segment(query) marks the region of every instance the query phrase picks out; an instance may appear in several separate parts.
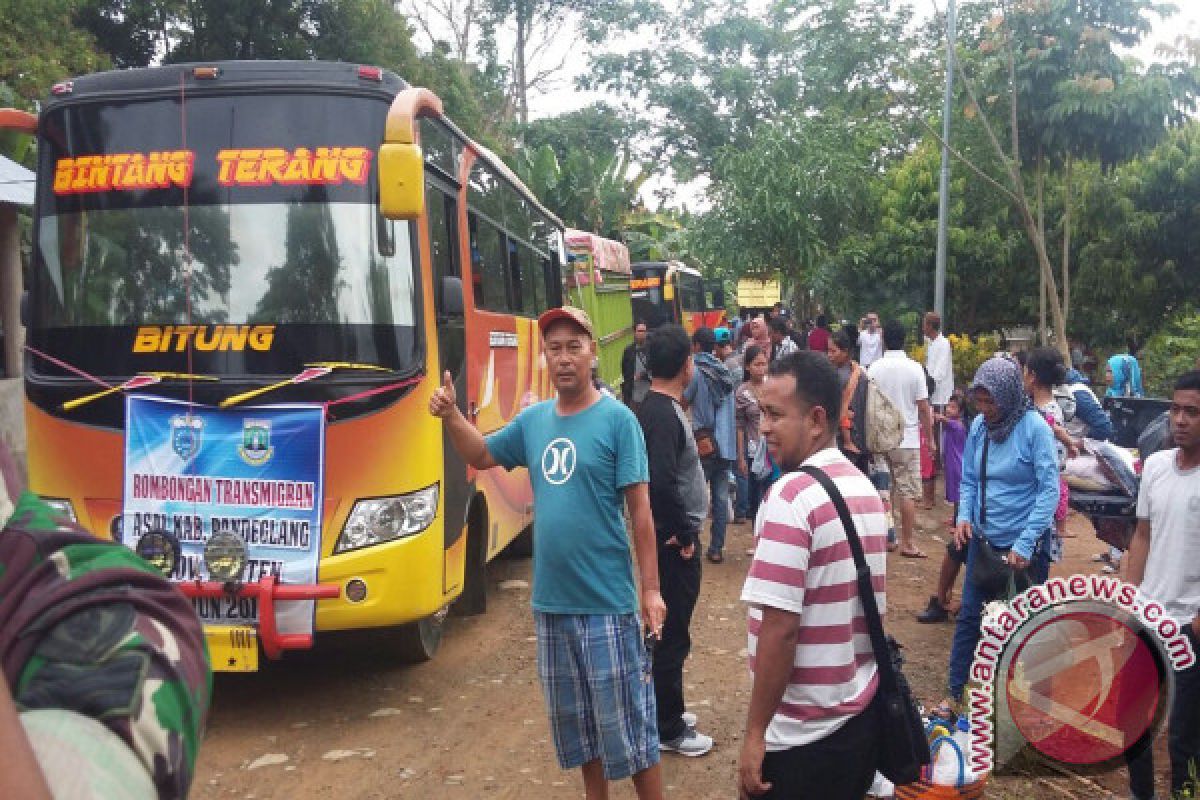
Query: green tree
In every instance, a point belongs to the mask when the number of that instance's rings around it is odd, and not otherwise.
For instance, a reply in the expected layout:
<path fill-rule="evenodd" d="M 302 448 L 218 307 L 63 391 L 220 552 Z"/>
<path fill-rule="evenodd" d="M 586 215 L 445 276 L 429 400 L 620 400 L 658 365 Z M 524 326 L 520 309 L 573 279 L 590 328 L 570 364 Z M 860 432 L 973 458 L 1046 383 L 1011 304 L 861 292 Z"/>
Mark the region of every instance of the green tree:
<path fill-rule="evenodd" d="M 1200 280 L 1200 210 L 1195 199 L 1200 196 L 1200 124 L 1194 121 L 1173 132 L 1153 151 L 1112 171 L 1085 174 L 1080 196 L 1080 241 L 1078 279 L 1075 284 L 1076 329 L 1095 342 L 1118 342 L 1128 330 L 1146 335 L 1158 329 L 1165 317 L 1181 312 L 1190 301 L 1194 303 Z"/>
<path fill-rule="evenodd" d="M 785 115 L 796 116 L 839 111 L 854 117 L 879 116 L 894 109 L 899 89 L 907 89 L 906 100 L 925 96 L 933 86 L 926 70 L 914 69 L 914 53 L 921 55 L 919 34 L 912 32 L 910 8 L 857 0 L 775 0 L 763 11 L 706 0 L 687 0 L 673 14 L 649 0 L 614 0 L 599 30 L 591 32 L 596 39 L 613 28 L 638 28 L 639 35 L 652 37 L 651 45 L 625 53 L 596 53 L 592 68 L 582 81 L 585 88 L 606 88 L 624 94 L 658 121 L 653 129 L 678 179 L 686 181 L 697 175 L 713 175 L 719 153 L 727 147 L 746 148 L 758 127 Z"/>
<path fill-rule="evenodd" d="M 1081 0 L 1030 0 L 1001 6 L 1004 11 L 967 29 L 965 40 L 976 43 L 971 58 L 982 93 L 957 59 L 965 97 L 965 113 L 980 122 L 1000 166 L 998 179 L 975 169 L 1010 201 L 1033 248 L 1040 277 L 1044 283 L 1059 347 L 1066 350 L 1066 296 L 1060 296 L 1046 224 L 1046 171 L 1062 163 L 1065 169 L 1059 265 L 1069 277 L 1072 195 L 1071 165 L 1075 159 L 1093 159 L 1109 164 L 1130 158 L 1164 136 L 1168 125 L 1182 123 L 1184 109 L 1194 103 L 1200 72 L 1177 63 L 1145 69 L 1119 57 L 1116 47 L 1136 45 L 1149 30 L 1148 14 L 1169 12 L 1170 6 L 1151 0 L 1108 0 L 1100 4 Z"/>
<path fill-rule="evenodd" d="M 788 283 L 813 288 L 818 266 L 831 255 L 842 241 L 868 224 L 874 207 L 872 192 L 890 130 L 886 125 L 829 114 L 821 117 L 787 116 L 759 126 L 745 145 L 719 150 L 713 165 L 712 210 L 703 216 L 697 234 L 707 261 L 719 263 L 741 275 L 781 271 Z"/>
<path fill-rule="evenodd" d="M 635 158 L 633 144 L 636 126 L 605 104 L 596 104 L 581 110 L 532 122 L 521 130 L 522 144 L 511 161 L 516 171 L 540 199 L 570 226 L 612 238 L 624 238 L 624 219 L 637 206 L 639 191 L 653 172 Z"/>
<path fill-rule="evenodd" d="M 23 107 L 31 108 L 35 101 L 45 97 L 51 85 L 68 77 L 105 68 L 110 64 L 108 58 L 98 50 L 92 36 L 73 25 L 73 18 L 80 5 L 79 0 L 0 0 L 0 80 L 13 91 Z"/>

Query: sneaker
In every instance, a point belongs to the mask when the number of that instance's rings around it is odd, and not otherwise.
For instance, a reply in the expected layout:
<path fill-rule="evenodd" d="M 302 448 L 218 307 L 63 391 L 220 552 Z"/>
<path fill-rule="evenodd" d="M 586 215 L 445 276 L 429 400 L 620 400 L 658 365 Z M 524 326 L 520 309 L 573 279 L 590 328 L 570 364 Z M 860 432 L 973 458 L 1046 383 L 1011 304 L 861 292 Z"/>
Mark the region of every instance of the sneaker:
<path fill-rule="evenodd" d="M 930 596 L 927 606 L 925 610 L 917 614 L 916 618 L 919 623 L 928 624 L 938 623 L 947 621 L 949 616 L 947 611 L 938 600 L 936 596 Z"/>
<path fill-rule="evenodd" d="M 685 710 L 681 715 L 681 718 L 688 728 L 695 728 L 697 724 L 698 718 L 696 714 Z"/>
<path fill-rule="evenodd" d="M 707 754 L 712 748 L 714 743 L 712 737 L 700 733 L 693 728 L 689 727 L 680 736 L 672 740 L 660 741 L 660 750 L 674 752 L 687 757 L 698 757 Z"/>

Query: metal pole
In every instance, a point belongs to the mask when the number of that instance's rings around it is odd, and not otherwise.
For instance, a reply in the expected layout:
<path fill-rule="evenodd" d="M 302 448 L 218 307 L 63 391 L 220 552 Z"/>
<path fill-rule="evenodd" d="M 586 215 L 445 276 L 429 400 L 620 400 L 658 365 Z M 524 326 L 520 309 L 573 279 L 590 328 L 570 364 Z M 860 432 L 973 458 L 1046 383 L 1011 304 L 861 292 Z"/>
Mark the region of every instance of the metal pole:
<path fill-rule="evenodd" d="M 935 286 L 934 309 L 940 317 L 945 318 L 945 293 L 950 162 L 949 144 L 951 133 L 951 119 L 953 99 L 953 83 L 956 33 L 956 13 L 955 0 L 948 0 L 946 10 L 946 33 L 947 37 L 945 89 L 944 93 L 941 165 L 939 184 L 939 197 L 935 273 Z"/>

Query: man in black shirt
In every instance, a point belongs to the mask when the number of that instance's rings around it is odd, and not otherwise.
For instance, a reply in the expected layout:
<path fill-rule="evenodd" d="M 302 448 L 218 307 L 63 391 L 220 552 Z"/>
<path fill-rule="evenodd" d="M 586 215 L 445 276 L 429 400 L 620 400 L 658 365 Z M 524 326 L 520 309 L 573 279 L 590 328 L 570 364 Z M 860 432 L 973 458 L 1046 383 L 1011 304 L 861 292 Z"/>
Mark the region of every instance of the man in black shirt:
<path fill-rule="evenodd" d="M 634 342 L 626 347 L 622 355 L 622 398 L 626 405 L 636 413 L 638 407 L 649 388 L 650 379 L 646 363 L 645 349 L 648 329 L 645 321 L 639 319 L 634 325 Z"/>
<path fill-rule="evenodd" d="M 680 400 L 693 375 L 690 338 L 678 324 L 660 327 L 647 339 L 646 358 L 652 384 L 637 413 L 644 434 L 649 462 L 649 492 L 657 539 L 660 589 L 668 610 L 660 641 L 654 646 L 653 673 L 661 749 L 689 756 L 702 756 L 713 747 L 713 739 L 695 730 L 696 717 L 686 711 L 683 695 L 683 664 L 690 650 L 689 624 L 700 590 L 701 560 L 696 552 L 699 533 L 707 512 L 707 486 L 690 423 L 682 408 Z"/>

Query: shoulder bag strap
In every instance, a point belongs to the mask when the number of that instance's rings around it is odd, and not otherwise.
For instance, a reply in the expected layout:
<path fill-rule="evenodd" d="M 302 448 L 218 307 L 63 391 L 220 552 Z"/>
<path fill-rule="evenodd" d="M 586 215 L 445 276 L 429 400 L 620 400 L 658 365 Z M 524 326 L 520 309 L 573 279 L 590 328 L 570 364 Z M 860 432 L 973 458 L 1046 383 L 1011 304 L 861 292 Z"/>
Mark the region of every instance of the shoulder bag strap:
<path fill-rule="evenodd" d="M 985 429 L 984 434 L 984 442 L 982 450 L 980 469 L 980 510 L 979 519 L 980 535 L 983 535 L 986 525 L 986 502 L 987 480 L 987 466 L 990 438 Z"/>
<path fill-rule="evenodd" d="M 827 493 L 838 512 L 855 563 L 858 592 L 862 603 L 874 654 L 882 686 L 893 692 L 897 686 L 894 669 L 879 613 L 871 578 L 871 571 L 866 562 L 864 552 L 850 512 L 842 495 L 834 483 L 824 471 L 816 467 L 805 465 L 799 469 L 815 479 Z"/>

